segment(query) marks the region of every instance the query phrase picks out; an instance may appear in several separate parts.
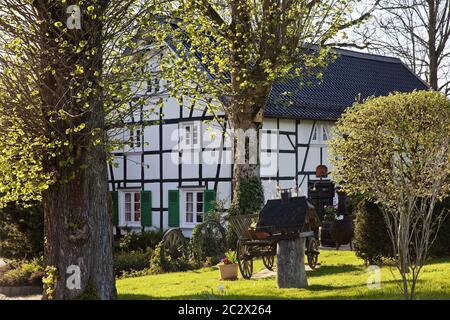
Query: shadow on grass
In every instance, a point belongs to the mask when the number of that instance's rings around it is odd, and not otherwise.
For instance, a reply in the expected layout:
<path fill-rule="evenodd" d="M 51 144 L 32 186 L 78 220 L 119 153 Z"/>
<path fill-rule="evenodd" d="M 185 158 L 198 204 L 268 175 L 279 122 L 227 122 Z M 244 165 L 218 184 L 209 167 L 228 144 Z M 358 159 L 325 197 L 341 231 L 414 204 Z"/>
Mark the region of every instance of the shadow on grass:
<path fill-rule="evenodd" d="M 367 300 L 375 300 L 379 299 L 386 300 L 403 300 L 402 292 L 394 286 L 387 287 L 387 289 L 375 290 L 368 290 L 365 284 L 347 285 L 327 285 L 311 284 L 308 288 L 302 289 L 288 289 L 291 290 L 301 290 L 309 295 L 305 296 L 296 296 L 284 297 L 277 294 L 277 290 L 272 291 L 266 295 L 258 295 L 236 294 L 229 292 L 220 293 L 213 290 L 209 291 L 203 291 L 199 293 L 166 297 L 154 296 L 150 294 L 120 294 L 118 299 L 131 300 L 281 300 L 285 299 L 294 300 L 358 300 L 362 299 Z M 424 300 L 450 300 L 450 291 L 442 290 L 419 290 L 416 298 Z M 352 290 L 353 295 L 349 296 L 342 295 L 336 291 L 348 290 Z M 383 286 L 399 283 L 395 280 L 383 281 Z M 419 279 L 418 284 L 419 288 L 424 281 Z M 323 293 L 328 291 L 328 295 Z M 315 292 L 319 295 L 314 295 Z"/>
<path fill-rule="evenodd" d="M 390 300 L 394 299 L 399 300 L 403 299 L 400 289 L 395 285 L 399 283 L 400 279 L 383 281 L 381 290 L 368 290 L 364 280 L 353 283 L 350 285 L 333 283 L 332 281 L 325 281 L 327 284 L 311 284 L 307 289 L 291 289 L 287 293 L 286 291 L 270 290 L 261 294 L 252 294 L 252 283 L 269 280 L 274 281 L 274 277 L 267 279 L 263 278 L 259 279 L 245 280 L 241 280 L 245 289 L 248 285 L 248 291 L 243 294 L 233 293 L 232 291 L 218 292 L 214 290 L 209 291 L 205 290 L 190 294 L 183 294 L 167 297 L 156 296 L 156 292 L 148 294 L 119 294 L 119 299 L 134 300 L 146 300 L 151 299 L 162 300 L 266 300 L 294 299 L 311 300 L 357 300 L 361 299 L 372 300 L 381 299 L 386 300 Z M 311 271 L 307 271 L 308 277 L 312 279 L 324 276 L 333 276 L 337 274 L 360 273 L 365 271 L 365 267 L 356 265 L 321 265 L 321 267 Z M 443 300 L 450 300 L 450 291 L 445 283 L 442 287 L 438 284 L 434 287 L 427 287 L 422 289 L 421 285 L 426 284 L 426 280 L 419 279 L 418 284 L 417 299 L 432 300 L 442 299 Z M 433 264 L 447 263 L 449 258 L 444 259 L 433 259 Z M 204 273 L 206 269 L 199 269 L 191 272 L 198 274 Z M 217 268 L 207 268 L 207 272 L 213 271 L 217 271 Z"/>
<path fill-rule="evenodd" d="M 359 267 L 354 265 L 325 265 L 321 265 L 320 268 L 314 269 L 316 270 L 307 271 L 307 275 L 314 277 L 322 276 L 333 275 L 340 273 L 347 273 L 357 271 L 363 271 L 363 267 Z"/>
<path fill-rule="evenodd" d="M 383 291 L 373 290 L 360 294 L 356 293 L 352 296 L 341 296 L 332 294 L 332 289 L 327 286 L 311 286 L 305 290 L 312 291 L 324 291 L 331 290 L 329 295 L 312 296 L 302 297 L 284 297 L 277 295 L 261 295 L 223 294 L 201 293 L 189 295 L 182 295 L 167 297 L 168 298 L 149 295 L 137 294 L 127 294 L 119 295 L 119 299 L 128 300 L 403 300 L 403 294 L 399 291 L 391 291 L 387 292 Z M 429 291 L 419 291 L 416 298 L 420 300 L 450 300 L 450 292 L 433 290 Z"/>
<path fill-rule="evenodd" d="M 317 277 L 324 276 L 333 275 L 341 273 L 346 273 L 353 272 L 357 271 L 364 272 L 364 267 L 361 267 L 353 265 L 338 265 L 340 266 L 332 265 L 329 266 L 323 265 L 313 270 L 306 270 L 308 277 Z M 264 280 L 269 278 L 253 278 L 251 280 L 253 281 Z M 255 270 L 254 270 L 253 274 L 267 269 L 263 267 L 263 268 Z M 276 276 L 275 275 L 271 277 L 268 277 L 272 279 Z"/>

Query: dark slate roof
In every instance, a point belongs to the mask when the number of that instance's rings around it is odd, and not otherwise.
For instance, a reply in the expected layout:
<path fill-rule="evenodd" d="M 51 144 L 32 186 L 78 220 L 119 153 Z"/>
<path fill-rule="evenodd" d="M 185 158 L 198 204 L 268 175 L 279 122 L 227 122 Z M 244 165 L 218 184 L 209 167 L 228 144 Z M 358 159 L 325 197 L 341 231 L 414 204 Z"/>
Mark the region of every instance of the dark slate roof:
<path fill-rule="evenodd" d="M 302 229 L 304 225 L 306 216 L 307 215 L 308 205 L 305 197 L 292 197 L 286 202 L 284 202 L 280 199 L 268 200 L 266 204 L 260 212 L 256 230 L 261 231 L 275 232 L 284 231 L 289 231 L 294 230 L 298 231 Z"/>
<path fill-rule="evenodd" d="M 325 120 L 337 120 L 345 109 L 350 106 L 356 101 L 362 101 L 371 96 L 383 96 L 393 92 L 409 92 L 415 90 L 427 90 L 428 86 L 404 64 L 397 58 L 388 57 L 340 49 L 334 49 L 338 56 L 335 61 L 329 64 L 324 71 L 322 80 L 312 79 L 302 79 L 307 85 L 302 85 L 301 79 L 279 79 L 274 81 L 264 115 L 268 117 Z M 165 41 L 174 52 L 179 53 L 174 44 L 173 39 L 169 38 Z M 199 59 L 201 67 L 209 73 L 202 61 L 201 53 L 196 53 L 196 57 Z M 187 41 L 183 41 L 183 45 L 187 51 L 191 47 Z M 180 28 L 175 24 L 171 24 L 174 29 Z"/>
<path fill-rule="evenodd" d="M 383 96 L 395 91 L 405 92 L 428 89 L 427 85 L 423 82 L 407 67 L 399 59 L 343 50 L 337 50 L 338 58 L 325 69 L 322 81 L 313 80 L 313 84 L 302 86 L 299 79 L 286 80 L 280 79 L 274 82 L 265 113 L 265 117 L 296 118 L 322 120 L 336 120 L 346 108 L 350 106 L 356 101 L 361 101 L 370 96 Z"/>

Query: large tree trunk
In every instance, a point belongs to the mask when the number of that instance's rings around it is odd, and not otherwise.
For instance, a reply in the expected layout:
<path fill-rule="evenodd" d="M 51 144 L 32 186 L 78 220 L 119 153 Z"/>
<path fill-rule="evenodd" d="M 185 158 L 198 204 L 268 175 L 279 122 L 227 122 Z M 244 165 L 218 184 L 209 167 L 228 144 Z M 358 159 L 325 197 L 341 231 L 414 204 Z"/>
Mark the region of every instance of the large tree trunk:
<path fill-rule="evenodd" d="M 259 148 L 258 144 L 259 140 L 258 136 L 260 127 L 259 123 L 254 123 L 250 118 L 245 123 L 241 122 L 235 124 L 233 128 L 234 132 L 235 147 L 234 148 L 233 182 L 235 190 L 239 183 L 239 182 L 251 179 L 260 175 L 259 158 Z"/>
<path fill-rule="evenodd" d="M 80 169 L 75 178 L 66 183 L 56 184 L 44 193 L 45 231 L 45 265 L 57 267 L 57 278 L 53 288 L 55 294 L 46 298 L 61 299 L 71 299 L 77 297 L 88 299 L 112 299 L 116 296 L 112 251 L 112 218 L 107 209 L 107 177 L 106 158 L 102 147 L 97 147 L 84 151 L 82 162 L 86 165 L 86 169 Z M 79 279 L 79 286 L 76 284 Z M 80 272 L 78 277 L 78 267 Z"/>
<path fill-rule="evenodd" d="M 48 117 L 48 127 L 46 131 L 48 140 L 56 144 L 54 158 L 44 160 L 44 169 L 54 174 L 55 183 L 43 193 L 45 232 L 45 264 L 56 269 L 54 282 L 47 284 L 44 293 L 44 298 L 61 299 L 112 299 L 116 296 L 112 251 L 112 218 L 107 205 L 107 162 L 104 144 L 106 139 L 102 97 L 103 91 L 98 79 L 101 74 L 103 63 L 102 36 L 103 24 L 100 20 L 87 15 L 83 17 L 82 29 L 68 30 L 64 32 L 51 21 L 67 21 L 67 6 L 53 1 L 41 0 L 34 3 L 43 21 L 41 25 L 42 75 L 40 93 L 43 111 Z M 98 17 L 102 16 L 106 1 L 98 1 L 94 10 Z M 60 46 L 61 41 L 53 41 L 61 37 L 68 43 L 67 50 Z M 74 73 L 78 66 L 82 66 L 84 72 Z M 61 111 L 71 116 L 60 116 Z M 73 46 L 81 50 L 72 50 Z M 86 43 L 79 48 L 81 42 Z"/>
<path fill-rule="evenodd" d="M 252 116 L 242 115 L 242 117 L 232 123 L 234 144 L 233 151 L 233 177 L 232 181 L 233 185 L 232 214 L 253 214 L 258 212 L 264 204 L 264 195 L 260 178 L 259 136 L 260 123 L 255 123 Z"/>
<path fill-rule="evenodd" d="M 289 240 L 283 240 L 278 243 L 277 252 L 277 283 L 279 288 L 304 288 L 308 286 L 304 260 L 305 254 L 305 246 L 306 238 L 299 238 L 301 239 Z"/>
<path fill-rule="evenodd" d="M 254 203 L 248 205 L 248 201 L 242 201 L 242 192 L 247 193 L 249 190 L 243 190 L 242 186 L 249 182 L 254 185 L 256 181 L 261 187 L 260 176 L 260 159 L 259 136 L 262 125 L 262 116 L 258 120 L 257 113 L 262 114 L 270 91 L 270 86 L 264 86 L 260 85 L 255 89 L 247 89 L 233 97 L 230 109 L 232 110 L 230 119 L 233 132 L 234 143 L 233 152 L 233 197 L 232 206 L 239 209 L 240 214 L 254 213 L 260 209 L 264 203 L 264 196 L 261 188 L 255 188 Z M 237 88 L 239 83 L 233 76 L 233 84 Z M 255 78 L 255 83 L 259 82 Z"/>

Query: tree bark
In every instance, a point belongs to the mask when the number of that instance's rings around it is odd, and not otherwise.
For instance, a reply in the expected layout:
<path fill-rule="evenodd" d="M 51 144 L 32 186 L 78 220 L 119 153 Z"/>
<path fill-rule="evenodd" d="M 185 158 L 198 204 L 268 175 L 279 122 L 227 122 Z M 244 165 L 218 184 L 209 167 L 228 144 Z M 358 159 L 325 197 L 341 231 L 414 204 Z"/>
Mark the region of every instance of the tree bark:
<path fill-rule="evenodd" d="M 233 180 L 234 190 L 236 190 L 240 181 L 248 180 L 255 177 L 259 177 L 260 173 L 259 160 L 259 148 L 258 144 L 259 124 L 254 123 L 252 119 L 249 119 L 245 124 L 241 122 L 234 125 L 234 142 L 235 148 L 233 149 L 234 153 Z M 243 130 L 240 132 L 250 133 L 247 137 L 248 141 L 240 141 L 247 138 L 238 133 L 238 131 Z M 256 148 L 251 148 L 251 144 L 256 144 Z M 256 135 L 251 135 L 252 130 Z M 241 149 L 243 145 L 244 149 Z"/>
<path fill-rule="evenodd" d="M 102 147 L 97 147 L 85 152 L 83 162 L 87 168 L 79 171 L 76 178 L 67 183 L 56 184 L 46 191 L 43 197 L 45 217 L 45 265 L 57 267 L 57 278 L 53 288 L 54 292 L 53 299 L 72 299 L 77 297 L 97 299 L 114 299 L 116 295 L 112 251 L 112 218 L 107 208 L 107 175 L 106 158 Z M 71 266 L 79 267 L 80 287 L 67 286 L 68 278 L 74 274 L 67 268 Z"/>
<path fill-rule="evenodd" d="M 45 170 L 54 174 L 55 181 L 43 194 L 45 241 L 45 264 L 56 269 L 56 279 L 44 289 L 44 299 L 114 299 L 116 295 L 112 250 L 112 217 L 107 204 L 107 167 L 105 121 L 103 105 L 103 92 L 98 75 L 102 73 L 103 63 L 102 36 L 103 24 L 101 20 L 87 16 L 83 17 L 82 30 L 69 30 L 61 36 L 61 30 L 51 22 L 55 19 L 59 21 L 67 21 L 66 5 L 42 0 L 34 3 L 43 22 L 40 29 L 42 54 L 41 58 L 42 72 L 40 95 L 42 102 L 42 110 L 49 118 L 46 133 L 50 142 L 57 142 L 54 157 L 43 161 Z M 106 5 L 106 1 L 99 1 L 95 7 L 95 12 L 100 18 Z M 57 37 L 64 37 L 70 48 L 65 50 L 60 47 Z M 78 48 L 80 41 L 86 42 L 80 51 L 70 51 L 71 46 Z M 84 71 L 79 75 L 73 72 L 76 66 L 82 66 Z M 57 116 L 62 111 L 71 116 L 65 117 Z"/>
<path fill-rule="evenodd" d="M 234 143 L 233 154 L 233 206 L 238 207 L 240 202 L 239 195 L 240 185 L 248 181 L 260 178 L 260 166 L 259 133 L 263 123 L 254 120 L 258 112 L 263 112 L 270 92 L 270 86 L 265 86 L 261 85 L 256 88 L 246 89 L 240 92 L 232 99 L 230 109 L 232 110 L 230 119 L 233 132 Z M 239 83 L 236 79 L 236 74 L 233 77 L 233 85 L 238 92 Z M 261 74 L 253 79 L 254 83 L 261 83 Z M 264 203 L 252 207 L 260 209 Z"/>
<path fill-rule="evenodd" d="M 428 36 L 429 36 L 428 43 L 429 67 L 429 81 L 430 87 L 434 90 L 439 91 L 438 84 L 438 72 L 439 62 L 438 64 L 439 55 L 437 51 L 437 37 L 436 39 L 437 30 L 436 26 L 437 22 L 437 17 L 435 0 L 428 0 L 429 19 Z"/>
<path fill-rule="evenodd" d="M 289 240 L 283 240 L 278 243 L 277 252 L 277 283 L 279 288 L 306 288 L 308 285 L 304 261 L 305 251 L 305 246 L 306 238 L 299 238 L 301 239 Z"/>

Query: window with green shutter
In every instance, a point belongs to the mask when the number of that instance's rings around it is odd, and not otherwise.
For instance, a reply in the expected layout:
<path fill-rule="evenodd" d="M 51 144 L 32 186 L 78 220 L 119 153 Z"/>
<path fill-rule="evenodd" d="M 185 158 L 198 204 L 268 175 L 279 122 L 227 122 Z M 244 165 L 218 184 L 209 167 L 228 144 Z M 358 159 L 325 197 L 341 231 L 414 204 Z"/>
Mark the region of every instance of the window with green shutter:
<path fill-rule="evenodd" d="M 116 226 L 118 226 L 119 222 L 119 202 L 118 191 L 110 191 L 111 196 L 112 200 L 113 221 L 113 225 Z"/>
<path fill-rule="evenodd" d="M 168 210 L 169 214 L 168 221 L 169 227 L 179 227 L 180 225 L 180 215 L 179 194 L 179 190 L 169 190 L 168 193 Z"/>
<path fill-rule="evenodd" d="M 147 191 L 145 190 L 140 192 L 140 197 L 141 217 L 141 225 L 144 227 L 148 226 L 152 226 L 152 202 L 151 191 Z"/>
<path fill-rule="evenodd" d="M 204 190 L 204 211 L 205 215 L 214 210 L 215 203 L 216 197 L 216 191 L 214 190 Z"/>

